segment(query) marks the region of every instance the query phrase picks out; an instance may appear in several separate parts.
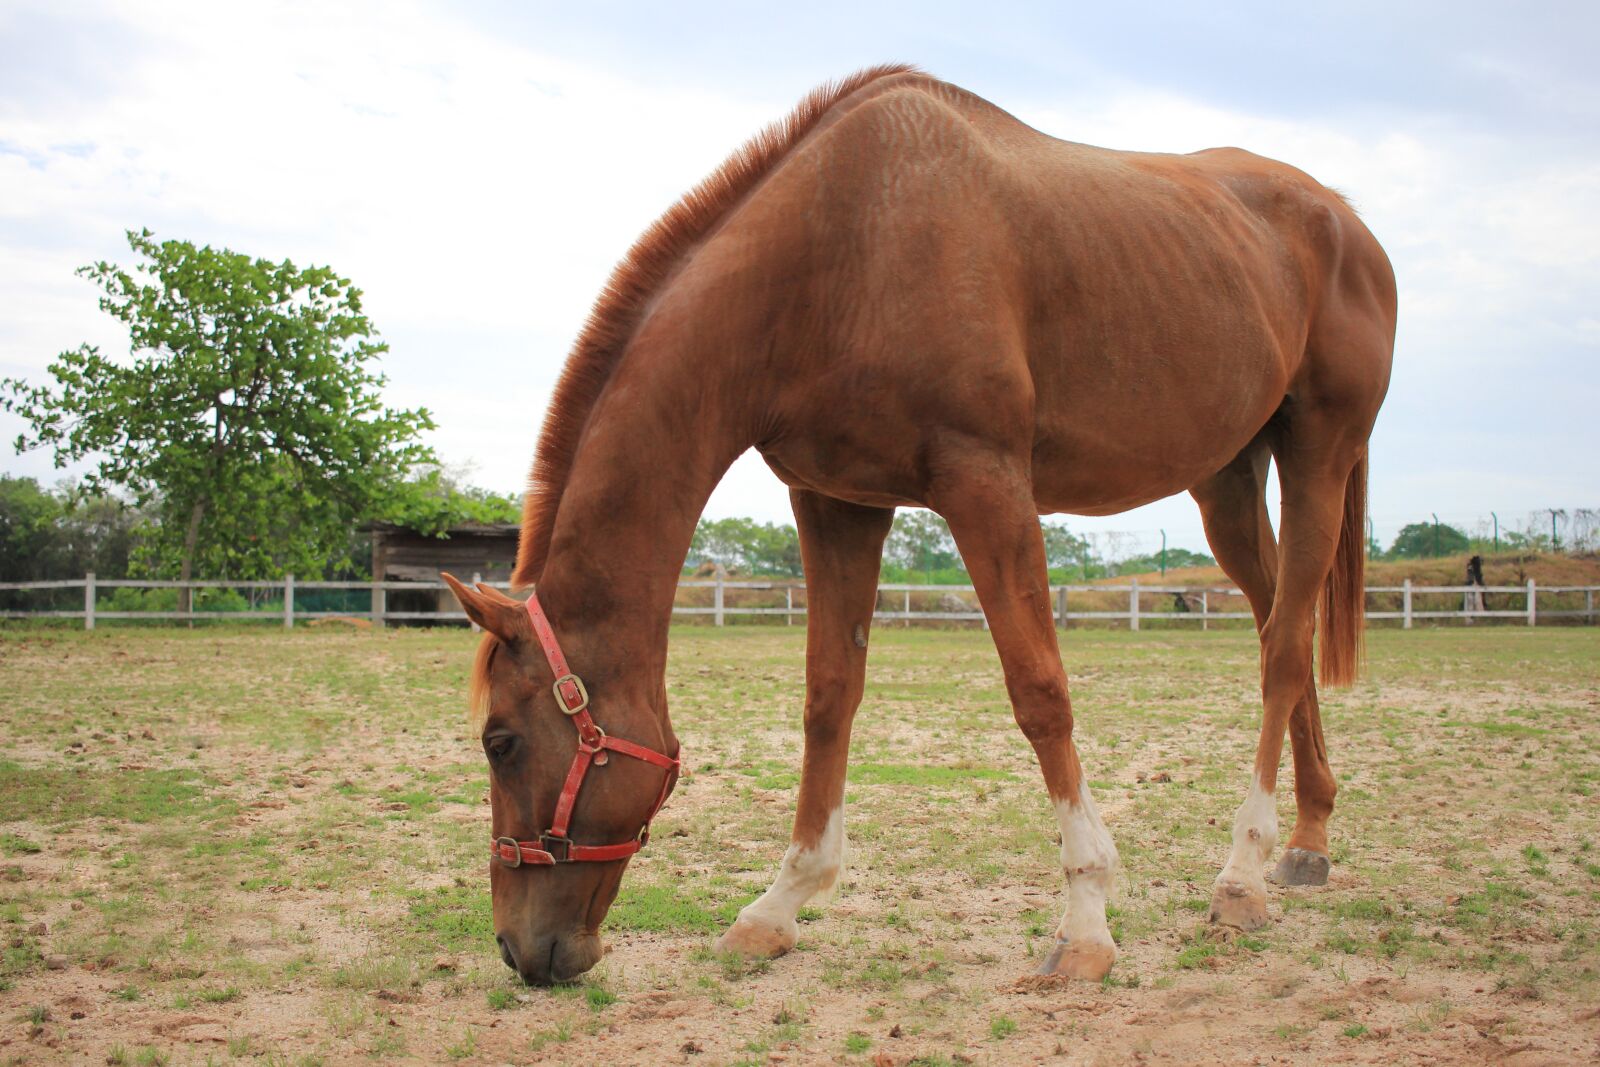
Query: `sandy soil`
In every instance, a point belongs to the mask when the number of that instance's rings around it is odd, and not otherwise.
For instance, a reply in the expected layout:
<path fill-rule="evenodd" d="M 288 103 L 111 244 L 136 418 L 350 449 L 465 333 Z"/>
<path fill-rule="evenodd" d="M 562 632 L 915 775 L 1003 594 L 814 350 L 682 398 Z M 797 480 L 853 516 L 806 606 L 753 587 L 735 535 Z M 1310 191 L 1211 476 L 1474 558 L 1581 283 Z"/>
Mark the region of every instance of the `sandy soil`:
<path fill-rule="evenodd" d="M 86 640 L 4 639 L 0 684 L 28 697 L 5 713 L 0 790 L 31 788 L 30 774 L 71 766 L 128 779 L 163 769 L 192 770 L 204 784 L 192 807 L 114 817 L 61 791 L 55 810 L 6 809 L 0 879 L 8 953 L 0 1007 L 0 1063 L 382 1062 L 1059 1064 L 1449 1063 L 1565 1064 L 1600 1061 L 1600 803 L 1600 642 L 1594 634 L 1497 633 L 1376 635 L 1369 679 L 1327 703 L 1328 735 L 1343 788 L 1329 886 L 1272 890 L 1273 927 L 1247 939 L 1201 922 L 1253 741 L 1252 642 L 1237 635 L 1085 636 L 1068 643 L 1086 765 L 1125 864 L 1117 905 L 1122 957 L 1107 984 L 1087 985 L 1028 977 L 1061 902 L 1051 823 L 1030 757 L 1008 721 L 993 655 L 982 634 L 883 635 L 855 745 L 857 764 L 988 768 L 996 777 L 851 786 L 851 866 L 837 899 L 804 924 L 798 950 L 765 966 L 716 958 L 693 918 L 651 929 L 639 918 L 608 935 L 612 952 L 586 984 L 551 992 L 516 985 L 471 922 L 485 882 L 477 853 L 487 821 L 472 742 L 453 707 L 469 644 L 457 635 L 190 638 L 127 632 Z M 628 878 L 627 893 L 662 887 L 723 915 L 765 885 L 783 851 L 792 802 L 801 637 L 785 632 L 726 636 L 676 634 L 671 696 L 693 769 Z M 250 685 L 224 703 L 197 681 L 217 650 Z M 352 706 L 391 707 L 407 691 L 419 696 L 379 731 L 351 727 Z M 470 937 L 418 913 L 431 894 L 455 907 Z"/>

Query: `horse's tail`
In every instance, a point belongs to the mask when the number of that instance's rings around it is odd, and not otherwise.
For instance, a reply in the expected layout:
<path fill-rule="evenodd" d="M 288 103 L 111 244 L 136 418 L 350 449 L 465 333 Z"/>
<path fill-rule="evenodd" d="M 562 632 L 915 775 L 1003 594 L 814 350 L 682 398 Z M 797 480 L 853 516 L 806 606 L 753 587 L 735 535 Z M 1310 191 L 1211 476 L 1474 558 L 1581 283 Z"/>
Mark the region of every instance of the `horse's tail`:
<path fill-rule="evenodd" d="M 1320 607 L 1320 682 L 1326 686 L 1342 686 L 1353 683 L 1359 673 L 1364 655 L 1363 639 L 1365 590 L 1364 581 L 1366 534 L 1365 527 L 1366 509 L 1367 458 L 1364 453 L 1350 473 L 1346 484 L 1342 526 L 1334 562 L 1323 588 Z"/>

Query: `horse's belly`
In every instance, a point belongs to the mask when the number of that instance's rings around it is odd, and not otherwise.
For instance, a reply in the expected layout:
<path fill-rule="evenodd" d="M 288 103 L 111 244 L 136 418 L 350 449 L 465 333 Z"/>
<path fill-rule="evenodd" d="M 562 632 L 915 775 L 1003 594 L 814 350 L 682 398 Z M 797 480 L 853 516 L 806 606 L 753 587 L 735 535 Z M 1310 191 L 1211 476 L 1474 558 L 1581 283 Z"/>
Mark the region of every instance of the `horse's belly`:
<path fill-rule="evenodd" d="M 1075 441 L 1056 448 L 1043 445 L 1035 450 L 1033 478 L 1035 500 L 1040 513 L 1067 513 L 1085 515 L 1109 515 L 1123 512 L 1186 491 L 1220 469 L 1250 438 L 1246 437 L 1225 459 L 1217 460 L 1207 441 L 1207 460 L 1182 464 L 1155 464 L 1124 460 L 1083 460 L 1088 450 Z M 1064 454 L 1075 457 L 1071 460 L 1061 459 Z"/>
<path fill-rule="evenodd" d="M 1032 465 L 1035 496 L 1041 511 L 1112 515 L 1187 490 L 1227 465 L 1260 431 L 1282 403 L 1287 383 L 1283 363 L 1267 349 L 1257 348 L 1258 359 L 1236 353 L 1234 359 L 1197 358 L 1153 362 L 1124 377 L 1097 360 L 1095 375 L 1070 374 L 1038 385 Z"/>

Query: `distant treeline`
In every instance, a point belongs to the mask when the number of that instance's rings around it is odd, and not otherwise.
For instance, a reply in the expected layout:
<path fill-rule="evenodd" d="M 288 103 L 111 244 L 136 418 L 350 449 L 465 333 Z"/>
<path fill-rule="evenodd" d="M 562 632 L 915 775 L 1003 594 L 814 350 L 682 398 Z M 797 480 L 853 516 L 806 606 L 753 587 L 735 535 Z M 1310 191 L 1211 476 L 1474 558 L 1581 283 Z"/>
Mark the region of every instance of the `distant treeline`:
<path fill-rule="evenodd" d="M 792 524 L 761 523 L 749 518 L 701 519 L 686 562 L 685 574 L 693 574 L 711 564 L 737 575 L 797 578 L 802 576 L 798 532 Z M 946 522 L 933 512 L 918 509 L 898 511 L 885 546 L 881 580 L 890 583 L 965 584 L 971 581 Z M 1159 552 L 1111 559 L 1087 537 L 1075 534 L 1062 522 L 1042 520 L 1046 556 L 1052 582 L 1065 582 L 1160 570 L 1164 565 Z M 1166 569 L 1215 564 L 1211 556 L 1179 548 L 1168 548 L 1164 564 Z"/>
<path fill-rule="evenodd" d="M 1520 530 L 1506 528 L 1494 534 L 1471 535 L 1451 524 L 1426 521 L 1405 525 L 1387 548 L 1370 539 L 1368 553 L 1375 560 L 1413 560 L 1505 551 L 1586 553 L 1600 548 L 1600 511 L 1556 511 L 1558 536 L 1528 520 Z M 762 523 L 745 517 L 700 521 L 684 570 L 690 575 L 710 564 L 719 565 L 732 575 L 799 578 L 802 574 L 797 530 L 790 524 Z M 1216 564 L 1212 556 L 1173 546 L 1161 551 L 1118 551 L 1118 546 L 1136 541 L 1123 535 L 1088 536 L 1074 533 L 1062 520 L 1041 519 L 1050 578 L 1054 582 L 1081 581 Z M 971 581 L 945 521 L 925 509 L 899 511 L 885 546 L 882 580 L 889 583 L 967 584 Z"/>
<path fill-rule="evenodd" d="M 91 570 L 102 578 L 169 576 L 176 569 L 172 536 L 160 536 L 160 508 L 140 509 L 112 495 L 98 495 L 70 483 L 47 489 L 31 478 L 0 475 L 0 580 L 17 581 L 80 577 Z M 1531 525 L 1499 531 L 1498 550 L 1491 536 L 1471 535 L 1456 526 L 1428 521 L 1405 525 L 1387 548 L 1371 540 L 1368 555 L 1381 560 L 1426 559 L 1497 551 L 1594 551 L 1599 527 L 1593 511 L 1564 512 L 1560 539 Z M 803 576 L 798 535 L 794 525 L 730 518 L 699 521 L 683 573 L 692 574 L 711 564 L 732 575 L 799 579 Z M 464 523 L 515 523 L 521 515 L 517 499 L 469 486 L 434 466 L 414 473 L 377 518 L 433 533 Z M 1080 536 L 1058 519 L 1041 520 L 1051 581 L 1070 582 L 1216 564 L 1211 556 L 1181 548 L 1124 553 L 1115 550 L 1129 538 Z M 882 580 L 889 583 L 967 584 L 971 581 L 945 521 L 929 511 L 900 510 L 885 545 Z M 270 543 L 231 558 L 251 565 L 229 569 L 227 556 L 214 560 L 222 569 L 196 575 L 207 578 L 272 578 L 305 563 L 291 545 L 277 549 Z M 369 541 L 364 521 L 349 523 L 342 548 L 325 560 L 318 575 L 295 569 L 303 577 L 358 580 L 368 579 Z M 293 538 L 293 529 L 285 526 L 280 537 Z"/>
<path fill-rule="evenodd" d="M 33 478 L 0 475 L 0 582 L 79 578 L 90 570 L 103 579 L 170 577 L 178 570 L 181 541 L 163 532 L 160 506 L 139 507 L 114 494 L 96 494 L 69 483 L 46 489 Z M 434 534 L 463 523 L 517 522 L 521 512 L 516 499 L 465 485 L 435 466 L 416 471 L 387 497 L 384 511 L 345 522 L 342 540 L 308 569 L 303 546 L 294 544 L 295 516 L 285 514 L 267 535 L 248 534 L 250 552 L 219 550 L 207 557 L 195 577 L 213 579 L 271 579 L 292 570 L 303 578 L 362 581 L 370 577 L 370 535 L 363 530 L 370 522 L 382 519 Z"/>
<path fill-rule="evenodd" d="M 1369 538 L 1368 551 L 1371 558 L 1389 560 L 1425 559 L 1473 553 L 1484 554 L 1511 551 L 1576 554 L 1600 550 L 1600 509 L 1543 509 L 1529 514 L 1520 529 L 1479 522 L 1477 532 L 1470 534 L 1456 525 L 1435 521 L 1422 521 L 1404 525 L 1386 551 Z"/>

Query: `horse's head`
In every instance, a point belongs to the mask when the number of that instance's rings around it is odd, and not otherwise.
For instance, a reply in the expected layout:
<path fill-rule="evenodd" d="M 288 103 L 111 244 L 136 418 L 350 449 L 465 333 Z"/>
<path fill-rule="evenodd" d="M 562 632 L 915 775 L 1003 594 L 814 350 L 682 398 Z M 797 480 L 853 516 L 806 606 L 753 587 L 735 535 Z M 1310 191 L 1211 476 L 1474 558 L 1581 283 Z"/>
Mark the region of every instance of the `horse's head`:
<path fill-rule="evenodd" d="M 614 663 L 573 662 L 584 682 L 559 684 L 546 651 L 554 639 L 541 640 L 527 606 L 483 584 L 472 590 L 444 575 L 469 617 L 486 632 L 473 669 L 471 700 L 489 767 L 493 839 L 490 880 L 496 938 L 503 960 L 531 984 L 567 981 L 590 969 L 604 954 L 598 929 L 616 895 L 629 855 L 640 846 L 640 834 L 676 780 L 676 746 L 661 714 Z M 560 642 L 579 656 L 588 644 L 567 633 Z M 595 701 L 592 718 L 584 707 L 592 690 Z"/>

